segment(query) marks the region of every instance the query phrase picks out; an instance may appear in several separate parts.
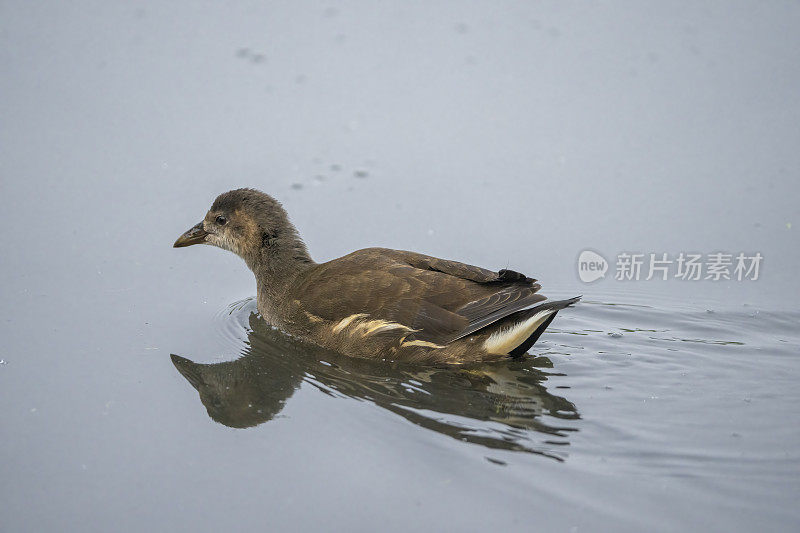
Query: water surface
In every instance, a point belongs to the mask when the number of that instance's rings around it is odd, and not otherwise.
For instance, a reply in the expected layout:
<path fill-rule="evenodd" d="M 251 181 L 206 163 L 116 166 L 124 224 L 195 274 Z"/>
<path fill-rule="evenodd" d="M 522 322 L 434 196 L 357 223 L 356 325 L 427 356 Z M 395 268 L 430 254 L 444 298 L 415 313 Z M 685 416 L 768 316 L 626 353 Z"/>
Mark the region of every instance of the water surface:
<path fill-rule="evenodd" d="M 800 205 L 800 120 L 798 4 L 663 2 L 651 6 L 441 2 L 431 5 L 352 3 L 17 3 L 0 7 L 0 203 L 4 217 L 0 240 L 0 490 L 2 531 L 441 530 L 652 531 L 796 531 L 800 523 L 800 306 Z M 201 218 L 217 193 L 243 185 L 264 189 L 283 202 L 318 262 L 376 245 L 417 251 L 495 269 L 512 268 L 539 279 L 552 299 L 584 294 L 582 303 L 561 313 L 527 358 L 490 365 L 427 368 L 355 360 L 299 343 L 267 325 L 255 314 L 253 277 L 238 258 L 212 247 L 170 248 L 177 236 Z M 585 248 L 603 253 L 760 252 L 765 258 L 759 281 L 646 281 L 581 283 L 575 261 Z"/>

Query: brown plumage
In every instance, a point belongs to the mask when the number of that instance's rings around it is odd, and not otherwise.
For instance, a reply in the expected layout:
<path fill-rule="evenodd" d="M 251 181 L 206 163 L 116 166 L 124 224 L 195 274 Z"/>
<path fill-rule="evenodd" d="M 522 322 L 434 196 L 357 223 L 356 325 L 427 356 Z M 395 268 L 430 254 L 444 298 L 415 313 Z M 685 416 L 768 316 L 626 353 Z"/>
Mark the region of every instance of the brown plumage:
<path fill-rule="evenodd" d="M 315 263 L 281 205 L 270 196 L 252 189 L 239 189 L 219 195 L 203 220 L 180 237 L 174 245 L 210 244 L 232 251 L 243 258 L 256 277 L 258 310 L 266 320 L 288 333 L 327 348 L 356 357 L 431 363 L 465 363 L 492 360 L 524 354 L 550 323 L 559 310 L 576 302 L 579 298 L 547 302 L 536 280 L 510 270 L 494 271 L 411 252 L 379 248 L 364 249 L 325 263 Z"/>

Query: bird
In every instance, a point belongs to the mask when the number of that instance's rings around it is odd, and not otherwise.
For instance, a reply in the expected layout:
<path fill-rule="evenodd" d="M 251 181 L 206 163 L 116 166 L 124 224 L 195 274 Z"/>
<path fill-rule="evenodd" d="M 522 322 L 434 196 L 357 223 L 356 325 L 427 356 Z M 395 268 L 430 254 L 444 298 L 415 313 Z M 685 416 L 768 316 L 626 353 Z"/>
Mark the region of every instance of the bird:
<path fill-rule="evenodd" d="M 219 194 L 202 220 L 181 235 L 172 246 L 177 248 L 200 244 L 212 245 L 232 252 L 241 257 L 255 276 L 257 289 L 257 309 L 264 320 L 289 335 L 333 351 L 354 357 L 378 360 L 438 365 L 481 363 L 523 356 L 540 337 L 559 311 L 578 302 L 581 296 L 551 302 L 539 292 L 541 285 L 534 279 L 510 269 L 492 270 L 414 252 L 383 248 L 365 248 L 326 262 L 315 262 L 284 208 L 274 197 L 255 189 L 243 188 Z"/>

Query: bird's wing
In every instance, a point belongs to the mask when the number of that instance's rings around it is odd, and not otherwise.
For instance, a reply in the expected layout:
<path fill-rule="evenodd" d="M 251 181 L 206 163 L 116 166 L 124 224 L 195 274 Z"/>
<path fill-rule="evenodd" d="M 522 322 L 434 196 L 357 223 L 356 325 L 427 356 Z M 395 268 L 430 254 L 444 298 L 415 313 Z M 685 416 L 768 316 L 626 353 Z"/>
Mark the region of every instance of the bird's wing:
<path fill-rule="evenodd" d="M 511 270 L 493 271 L 453 261 L 445 260 L 410 252 L 375 248 L 362 250 L 313 268 L 298 281 L 297 294 L 303 294 L 302 306 L 311 314 L 333 321 L 342 321 L 353 315 L 367 314 L 374 318 L 398 323 L 415 330 L 412 339 L 442 344 L 470 334 L 514 312 L 532 305 L 547 298 L 537 293 L 541 286 L 532 279 Z"/>

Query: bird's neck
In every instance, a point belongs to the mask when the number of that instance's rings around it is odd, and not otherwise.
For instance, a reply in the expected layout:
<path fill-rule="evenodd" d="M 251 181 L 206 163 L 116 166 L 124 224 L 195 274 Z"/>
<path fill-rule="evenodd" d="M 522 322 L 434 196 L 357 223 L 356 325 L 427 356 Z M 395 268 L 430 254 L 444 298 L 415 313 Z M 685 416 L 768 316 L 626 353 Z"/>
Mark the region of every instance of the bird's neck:
<path fill-rule="evenodd" d="M 277 237 L 265 236 L 263 244 L 257 252 L 245 260 L 255 276 L 257 285 L 257 301 L 259 311 L 265 319 L 273 323 L 279 322 L 282 305 L 286 300 L 287 293 L 292 283 L 300 273 L 315 265 L 309 254 L 305 245 L 300 237 L 294 231 L 287 235 Z"/>

